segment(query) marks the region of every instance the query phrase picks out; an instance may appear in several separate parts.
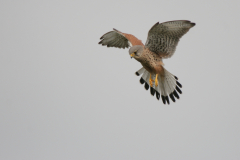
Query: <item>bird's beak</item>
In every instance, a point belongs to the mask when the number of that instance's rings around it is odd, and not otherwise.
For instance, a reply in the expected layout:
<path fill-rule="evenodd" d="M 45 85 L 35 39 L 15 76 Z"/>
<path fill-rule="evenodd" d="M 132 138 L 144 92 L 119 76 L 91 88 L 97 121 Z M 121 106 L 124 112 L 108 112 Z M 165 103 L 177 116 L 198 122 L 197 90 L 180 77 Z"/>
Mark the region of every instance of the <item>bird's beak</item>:
<path fill-rule="evenodd" d="M 135 55 L 135 53 L 133 53 L 131 54 L 130 55 L 132 59 Z"/>

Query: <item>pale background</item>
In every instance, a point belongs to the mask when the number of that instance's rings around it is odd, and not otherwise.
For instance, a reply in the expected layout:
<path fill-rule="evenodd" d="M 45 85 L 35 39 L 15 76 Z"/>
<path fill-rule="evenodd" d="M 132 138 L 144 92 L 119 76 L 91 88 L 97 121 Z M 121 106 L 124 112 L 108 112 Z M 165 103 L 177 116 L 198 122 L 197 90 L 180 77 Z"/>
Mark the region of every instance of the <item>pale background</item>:
<path fill-rule="evenodd" d="M 160 160 L 235 160 L 240 159 L 240 107 L 239 103 L 240 77 L 239 50 L 240 34 L 239 3 L 235 0 L 201 0 L 197 1 L 183 0 L 159 0 L 131 1 L 127 0 L 115 1 L 106 0 L 82 1 L 20 0 L 1 0 L 0 5 L 0 132 L 0 160 Z M 181 98 L 177 102 L 170 105 L 165 105 L 149 94 L 139 82 L 140 78 L 134 74 L 142 65 L 130 57 L 127 49 L 108 48 L 98 45 L 99 39 L 103 34 L 115 28 L 123 32 L 133 34 L 145 43 L 148 31 L 155 23 L 181 19 L 194 21 L 197 25 L 189 31 L 181 40 L 173 57 L 164 61 L 166 69 L 179 77 L 179 81 L 183 86 Z"/>

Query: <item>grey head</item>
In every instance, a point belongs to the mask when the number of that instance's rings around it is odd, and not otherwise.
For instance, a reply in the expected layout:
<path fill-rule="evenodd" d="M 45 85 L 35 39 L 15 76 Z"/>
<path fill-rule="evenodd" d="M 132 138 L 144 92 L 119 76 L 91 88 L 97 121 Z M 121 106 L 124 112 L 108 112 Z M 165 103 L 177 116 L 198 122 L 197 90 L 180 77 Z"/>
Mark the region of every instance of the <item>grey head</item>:
<path fill-rule="evenodd" d="M 140 58 L 143 52 L 143 48 L 144 50 L 143 46 L 139 45 L 134 45 L 136 46 L 132 46 L 129 50 L 129 53 L 131 57 L 132 59 L 132 57 L 136 59 L 137 60 Z"/>

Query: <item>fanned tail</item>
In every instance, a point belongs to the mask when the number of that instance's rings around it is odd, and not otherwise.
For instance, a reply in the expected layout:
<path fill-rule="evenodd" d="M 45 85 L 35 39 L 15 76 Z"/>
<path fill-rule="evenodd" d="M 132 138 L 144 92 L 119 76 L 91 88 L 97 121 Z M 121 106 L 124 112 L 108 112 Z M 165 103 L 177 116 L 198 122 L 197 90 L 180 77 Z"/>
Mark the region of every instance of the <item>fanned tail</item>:
<path fill-rule="evenodd" d="M 150 92 L 153 97 L 156 93 L 156 98 L 159 100 L 161 96 L 163 104 L 166 104 L 166 101 L 169 105 L 170 103 L 169 98 L 174 102 L 176 101 L 175 98 L 179 99 L 179 97 L 178 93 L 181 94 L 182 94 L 182 92 L 180 88 L 182 88 L 182 86 L 178 81 L 177 82 L 178 78 L 169 72 L 164 68 L 163 74 L 160 75 L 159 73 L 158 78 L 158 86 L 156 87 L 154 82 L 152 88 L 149 84 L 150 73 L 143 67 L 135 73 L 138 76 L 142 75 L 141 79 L 140 77 L 140 82 L 142 85 L 143 83 L 145 88 L 147 91 L 150 87 Z M 157 75 L 152 75 L 152 79 L 155 79 L 155 76 Z"/>

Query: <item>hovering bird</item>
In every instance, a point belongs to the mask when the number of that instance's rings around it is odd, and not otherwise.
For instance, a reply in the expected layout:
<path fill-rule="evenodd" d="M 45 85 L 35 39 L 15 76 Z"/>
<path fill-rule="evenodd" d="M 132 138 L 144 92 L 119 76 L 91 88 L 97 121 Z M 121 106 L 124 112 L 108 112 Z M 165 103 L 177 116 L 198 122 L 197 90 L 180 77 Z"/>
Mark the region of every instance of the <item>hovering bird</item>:
<path fill-rule="evenodd" d="M 182 94 L 181 90 L 182 86 L 178 81 L 178 78 L 166 70 L 163 66 L 164 65 L 162 61 L 163 59 L 170 58 L 174 54 L 177 45 L 181 37 L 189 31 L 189 29 L 196 25 L 196 24 L 186 20 L 177 20 L 175 21 L 170 21 L 162 23 L 157 22 L 149 31 L 147 40 L 144 46 L 141 40 L 130 34 L 123 33 L 115 29 L 103 35 L 100 39 L 101 41 L 98 43 L 108 47 L 126 48 L 130 47 L 129 52 L 130 56 L 135 59 L 142 64 L 142 68 L 136 72 L 136 76 L 143 75 L 140 79 L 140 83 L 144 85 L 145 89 L 148 90 L 150 84 L 150 92 L 153 97 L 156 93 L 156 98 L 159 100 L 161 96 L 163 104 L 169 103 L 170 105 L 169 98 L 175 103 L 175 98 L 179 99 L 178 93 Z"/>

